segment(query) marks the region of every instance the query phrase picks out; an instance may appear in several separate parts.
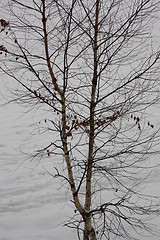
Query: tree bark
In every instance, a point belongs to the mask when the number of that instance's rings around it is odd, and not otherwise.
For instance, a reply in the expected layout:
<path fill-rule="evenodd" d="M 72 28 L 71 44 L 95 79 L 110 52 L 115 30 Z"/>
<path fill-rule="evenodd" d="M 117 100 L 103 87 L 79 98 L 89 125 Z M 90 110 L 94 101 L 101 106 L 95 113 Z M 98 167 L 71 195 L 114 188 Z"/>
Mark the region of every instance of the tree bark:
<path fill-rule="evenodd" d="M 83 240 L 97 240 L 95 231 L 91 223 L 91 219 L 87 217 L 85 220 L 84 231 Z"/>
<path fill-rule="evenodd" d="M 95 108 L 95 98 L 97 83 L 97 53 L 98 55 L 97 49 L 98 29 L 99 6 L 99 0 L 97 0 L 96 3 L 96 15 L 94 31 L 94 68 L 92 84 L 91 96 L 90 113 L 90 125 L 89 144 L 88 162 L 87 164 L 88 170 L 87 168 L 86 183 L 86 190 L 85 207 L 85 211 L 86 209 L 89 213 L 91 206 L 91 196 L 92 178 L 93 158 L 94 138 L 95 126 L 94 122 Z M 84 240 L 96 240 L 96 236 L 94 228 L 92 227 L 91 220 L 90 216 L 85 219 L 84 234 Z"/>

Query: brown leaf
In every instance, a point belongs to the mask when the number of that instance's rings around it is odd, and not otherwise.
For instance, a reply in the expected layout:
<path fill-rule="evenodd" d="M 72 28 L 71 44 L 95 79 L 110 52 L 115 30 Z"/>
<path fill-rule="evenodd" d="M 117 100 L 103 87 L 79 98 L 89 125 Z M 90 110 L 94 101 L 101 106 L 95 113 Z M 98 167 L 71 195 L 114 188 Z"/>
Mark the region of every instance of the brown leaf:
<path fill-rule="evenodd" d="M 50 152 L 48 148 L 47 150 L 47 152 L 48 158 L 50 156 Z"/>
<path fill-rule="evenodd" d="M 138 129 L 141 130 L 140 124 L 138 122 Z"/>
<path fill-rule="evenodd" d="M 66 125 L 66 129 L 69 130 L 70 128 L 70 126 Z"/>
<path fill-rule="evenodd" d="M 72 137 L 72 133 L 70 132 L 69 131 L 66 135 L 68 136 L 66 137 Z"/>
<path fill-rule="evenodd" d="M 140 120 L 138 116 L 137 118 L 137 122 L 141 121 Z"/>

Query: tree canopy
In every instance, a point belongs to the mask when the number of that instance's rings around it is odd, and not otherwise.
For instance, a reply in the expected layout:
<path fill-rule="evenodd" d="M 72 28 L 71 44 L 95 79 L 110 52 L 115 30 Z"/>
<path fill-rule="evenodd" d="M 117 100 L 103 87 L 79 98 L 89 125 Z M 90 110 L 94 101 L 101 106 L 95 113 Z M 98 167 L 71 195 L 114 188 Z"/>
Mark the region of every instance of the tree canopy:
<path fill-rule="evenodd" d="M 88 240 L 107 239 L 134 239 L 145 230 L 151 232 L 149 226 L 144 224 L 148 217 L 159 214 L 159 196 L 152 196 L 143 190 L 143 183 L 153 167 L 159 167 L 153 156 L 159 155 L 159 129 L 150 113 L 159 99 L 159 47 L 156 34 L 156 28 L 158 24 L 159 1 L 147 0 L 108 0 L 85 1 L 77 0 L 68 1 L 60 0 L 30 0 L 26 1 L 10 0 L 7 4 L 3 2 L 4 19 L 0 19 L 2 44 L 0 48 L 1 58 L 0 72 L 10 77 L 11 81 L 17 83 L 12 99 L 18 103 L 32 110 L 39 109 L 46 111 L 46 117 L 43 121 L 42 133 L 53 133 L 53 141 L 40 149 L 36 149 L 31 159 L 53 158 L 60 162 L 59 167 L 55 166 L 55 173 L 52 177 L 59 177 L 71 192 L 73 205 L 75 212 L 66 225 L 77 230 L 78 239 Z"/>

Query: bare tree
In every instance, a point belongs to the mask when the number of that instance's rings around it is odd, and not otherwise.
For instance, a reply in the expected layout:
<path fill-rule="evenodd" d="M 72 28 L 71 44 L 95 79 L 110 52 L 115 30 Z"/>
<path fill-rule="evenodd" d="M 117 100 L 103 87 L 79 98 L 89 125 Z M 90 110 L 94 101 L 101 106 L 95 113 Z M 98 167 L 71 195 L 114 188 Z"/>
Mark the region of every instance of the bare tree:
<path fill-rule="evenodd" d="M 9 76 L 13 81 L 17 82 L 14 101 L 28 107 L 34 112 L 34 108 L 46 110 L 46 131 L 56 135 L 56 139 L 37 151 L 32 157 L 40 159 L 48 157 L 53 158 L 63 159 L 59 167 L 55 167 L 55 177 L 61 178 L 71 192 L 74 211 L 73 217 L 65 224 L 69 227 L 77 229 L 77 235 L 79 239 L 88 240 L 105 239 L 134 239 L 145 230 L 151 232 L 149 226 L 144 224 L 148 217 L 159 214 L 159 199 L 155 196 L 151 196 L 143 190 L 143 184 L 151 169 L 157 165 L 151 156 L 158 153 L 159 133 L 158 129 L 150 119 L 150 110 L 159 99 L 159 58 L 158 45 L 155 39 L 155 27 L 158 21 L 159 0 L 107 0 L 86 1 L 78 0 L 27 0 L 10 0 L 6 6 L 3 5 L 5 20 L 1 19 L 1 36 L 3 43 L 0 48 L 1 52 L 1 72 Z"/>

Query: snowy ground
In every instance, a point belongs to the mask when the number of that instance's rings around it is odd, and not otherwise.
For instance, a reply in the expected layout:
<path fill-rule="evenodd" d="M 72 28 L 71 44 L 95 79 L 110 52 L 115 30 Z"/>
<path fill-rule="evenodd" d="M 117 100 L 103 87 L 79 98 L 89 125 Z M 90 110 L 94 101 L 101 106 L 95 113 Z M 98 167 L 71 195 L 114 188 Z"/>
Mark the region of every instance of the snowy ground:
<path fill-rule="evenodd" d="M 25 140 L 28 135 L 26 126 L 32 121 L 31 117 L 25 115 L 19 119 L 21 109 L 14 104 L 0 108 L 1 113 L 0 122 L 0 240 L 50 240 L 77 239 L 76 234 L 63 227 L 63 222 L 70 215 L 70 211 L 73 211 L 68 198 L 67 202 L 63 190 L 57 190 L 59 185 L 46 173 L 41 164 L 34 168 L 32 163 L 27 162 L 21 165 L 24 156 L 20 154 L 19 146 L 30 148 Z M 152 176 L 152 182 L 150 182 L 148 186 L 150 193 L 153 192 L 159 191 L 160 173 L 158 169 Z M 160 218 L 153 221 L 160 227 Z M 152 240 L 159 239 L 153 236 Z M 30 141 L 31 146 L 34 142 Z M 152 238 L 146 237 L 145 239 L 150 239 Z"/>
<path fill-rule="evenodd" d="M 67 218 L 71 209 L 65 199 L 64 193 L 61 190 L 57 191 L 57 185 L 51 177 L 44 170 L 41 165 L 33 169 L 33 165 L 27 162 L 21 165 L 24 156 L 20 154 L 19 146 L 23 146 L 27 144 L 24 140 L 28 134 L 26 130 L 26 124 L 29 120 L 25 116 L 19 119 L 20 114 L 19 109 L 14 104 L 6 107 L 1 107 L 0 122 L 0 197 L 0 240 L 45 240 L 55 240 L 70 239 L 74 239 L 74 234 L 64 227 L 62 222 Z"/>

